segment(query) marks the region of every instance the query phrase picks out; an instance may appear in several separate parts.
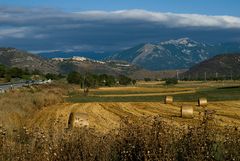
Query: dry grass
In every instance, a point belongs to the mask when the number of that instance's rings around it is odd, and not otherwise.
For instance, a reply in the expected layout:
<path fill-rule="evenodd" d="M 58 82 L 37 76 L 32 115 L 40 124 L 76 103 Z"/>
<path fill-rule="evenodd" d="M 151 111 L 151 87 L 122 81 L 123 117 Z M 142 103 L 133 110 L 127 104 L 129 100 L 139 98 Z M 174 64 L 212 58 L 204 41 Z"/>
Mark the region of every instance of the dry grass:
<path fill-rule="evenodd" d="M 42 85 L 40 86 L 35 86 L 27 87 L 11 91 L 5 94 L 0 95 L 0 124 L 4 125 L 9 129 L 17 128 L 18 127 L 23 124 L 24 124 L 24 119 L 30 117 L 35 113 L 40 110 L 44 107 L 48 107 L 48 106 L 64 102 L 64 100 L 63 96 L 68 94 L 68 89 L 65 87 L 61 85 Z"/>
<path fill-rule="evenodd" d="M 182 124 L 179 126 L 170 125 L 157 116 L 150 119 L 149 122 L 145 122 L 145 119 L 140 119 L 136 121 L 122 118 L 120 128 L 116 131 L 111 131 L 105 134 L 99 133 L 92 129 L 86 129 L 64 130 L 60 128 L 62 123 L 60 122 L 54 122 L 54 127 L 48 132 L 44 131 L 39 128 L 32 129 L 28 129 L 24 127 L 15 132 L 17 134 L 15 138 L 11 139 L 8 138 L 8 133 L 2 128 L 0 128 L 0 160 L 8 161 L 9 160 L 48 160 L 52 161 L 56 160 L 61 161 L 73 160 L 84 161 L 93 161 L 97 160 L 102 161 L 129 161 L 156 160 L 160 161 L 171 160 L 201 161 L 208 160 L 239 160 L 240 140 L 240 130 L 235 127 L 221 128 L 214 124 L 209 124 L 207 120 L 205 120 L 193 126 L 186 126 L 186 124 Z"/>

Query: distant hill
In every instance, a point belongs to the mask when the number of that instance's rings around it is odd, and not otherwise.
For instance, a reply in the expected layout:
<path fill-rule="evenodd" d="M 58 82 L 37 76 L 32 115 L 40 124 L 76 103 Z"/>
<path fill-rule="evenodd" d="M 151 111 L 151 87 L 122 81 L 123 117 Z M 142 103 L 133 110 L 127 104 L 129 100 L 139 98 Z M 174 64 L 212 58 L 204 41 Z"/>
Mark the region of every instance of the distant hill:
<path fill-rule="evenodd" d="M 11 67 L 15 67 L 22 68 L 22 69 L 27 68 L 30 70 L 38 70 L 44 73 L 56 73 L 58 72 L 58 68 L 53 64 L 50 63 L 46 60 L 40 57 L 41 56 L 34 55 L 24 51 L 18 50 L 14 48 L 0 48 L 0 64 Z"/>
<path fill-rule="evenodd" d="M 74 57 L 72 58 L 54 58 L 49 60 L 49 62 L 59 67 L 60 72 L 66 74 L 72 71 L 77 71 L 81 73 L 85 73 L 88 72 L 98 74 L 103 74 L 118 75 L 120 74 L 129 75 L 136 71 L 142 69 L 134 65 L 132 65 L 126 62 L 120 61 L 105 61 L 107 62 L 90 59 L 83 57 Z"/>
<path fill-rule="evenodd" d="M 134 47 L 114 54 L 107 59 L 112 60 L 123 60 L 128 62 L 142 67 L 149 70 L 159 70 L 180 69 L 187 69 L 196 64 L 214 56 L 220 53 L 240 52 L 240 43 L 230 43 L 218 44 L 214 45 L 197 42 L 192 40 L 188 38 L 182 38 L 182 39 L 166 41 L 154 44 L 154 43 L 141 44 Z"/>
<path fill-rule="evenodd" d="M 166 71 L 162 72 L 153 72 L 145 69 L 136 65 L 131 64 L 125 61 L 102 61 L 76 56 L 69 58 L 59 58 L 45 59 L 39 56 L 40 55 L 33 54 L 13 48 L 0 48 L 0 64 L 11 67 L 16 67 L 24 69 L 27 68 L 30 70 L 38 70 L 44 73 L 58 73 L 67 74 L 72 71 L 77 71 L 81 73 L 85 73 L 88 72 L 98 74 L 103 74 L 118 75 L 123 74 L 135 79 L 142 79 L 148 77 L 154 79 L 160 79 L 166 77 L 170 77 L 174 76 L 177 72 L 170 72 Z"/>
<path fill-rule="evenodd" d="M 201 78 L 205 78 L 205 72 L 207 78 L 224 78 L 228 77 L 229 78 L 234 77 L 232 78 L 240 77 L 240 53 L 236 54 L 228 54 L 218 55 L 210 59 L 204 61 L 192 67 L 186 72 L 181 76 L 184 77 L 189 78 L 187 77 L 193 78 L 197 78 L 197 77 Z"/>

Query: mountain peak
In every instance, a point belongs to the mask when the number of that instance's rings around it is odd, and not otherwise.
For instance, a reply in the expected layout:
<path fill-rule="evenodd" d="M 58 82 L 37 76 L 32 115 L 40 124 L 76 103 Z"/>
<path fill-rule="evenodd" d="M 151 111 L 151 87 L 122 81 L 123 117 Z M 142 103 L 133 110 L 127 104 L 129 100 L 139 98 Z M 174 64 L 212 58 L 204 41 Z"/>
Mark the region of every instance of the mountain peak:
<path fill-rule="evenodd" d="M 190 40 L 192 39 L 185 37 L 187 38 L 182 38 L 178 39 L 165 41 L 160 43 L 162 45 L 184 45 L 189 47 L 193 47 L 197 45 L 198 43 L 199 45 L 199 43 L 193 40 Z"/>

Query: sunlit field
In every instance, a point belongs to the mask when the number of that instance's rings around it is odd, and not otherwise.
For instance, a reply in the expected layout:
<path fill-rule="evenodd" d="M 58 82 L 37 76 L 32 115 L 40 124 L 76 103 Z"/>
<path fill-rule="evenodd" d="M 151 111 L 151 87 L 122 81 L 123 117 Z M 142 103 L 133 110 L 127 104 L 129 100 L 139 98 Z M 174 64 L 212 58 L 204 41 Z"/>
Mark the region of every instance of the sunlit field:
<path fill-rule="evenodd" d="M 194 81 L 196 82 L 181 82 L 177 85 L 173 86 L 167 86 L 162 82 L 148 82 L 150 83 L 143 82 L 139 82 L 136 86 L 132 87 L 133 86 L 127 87 L 118 87 L 102 88 L 90 90 L 89 97 L 82 97 L 82 94 L 72 93 L 67 100 L 71 102 L 161 102 L 166 95 L 170 95 L 174 96 L 175 101 L 180 102 L 193 102 L 197 101 L 199 97 L 207 97 L 208 100 L 213 101 L 233 101 L 240 100 L 240 81 L 224 81 L 200 82 Z"/>
<path fill-rule="evenodd" d="M 83 94 L 83 90 L 78 86 L 74 85 L 58 84 L 43 86 L 24 87 L 24 88 L 0 95 L 1 99 L 0 138 L 0 160 L 41 160 L 43 156 L 49 160 L 169 160 L 239 160 L 240 116 L 240 81 L 215 81 L 213 82 L 180 82 L 176 85 L 167 86 L 162 82 L 139 82 L 134 86 L 125 86 L 109 87 L 90 89 L 87 96 Z M 88 115 L 88 120 L 89 126 L 80 128 L 69 129 L 68 124 L 70 113 L 83 113 Z M 180 110 L 182 105 L 188 105 L 194 108 L 193 119 L 182 118 Z M 200 107 L 197 102 L 199 97 L 204 97 L 208 99 L 208 105 L 205 107 Z M 168 95 L 174 96 L 174 102 L 171 104 L 164 104 L 164 98 Z M 206 115 L 205 110 L 214 111 L 211 115 Z M 9 99 L 14 97 L 14 101 Z"/>

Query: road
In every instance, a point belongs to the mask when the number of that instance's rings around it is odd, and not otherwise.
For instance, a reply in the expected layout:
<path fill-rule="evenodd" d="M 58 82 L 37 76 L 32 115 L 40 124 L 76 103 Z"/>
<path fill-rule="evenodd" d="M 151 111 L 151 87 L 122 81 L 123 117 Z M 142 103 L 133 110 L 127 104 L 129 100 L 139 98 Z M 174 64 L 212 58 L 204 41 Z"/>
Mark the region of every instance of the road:
<path fill-rule="evenodd" d="M 41 84 L 45 84 L 46 82 L 47 81 L 37 80 L 39 81 L 34 81 L 26 83 L 28 82 L 11 83 L 4 84 L 0 84 L 0 94 L 2 91 L 2 93 L 7 90 L 10 90 L 12 88 L 18 88 L 28 85 Z"/>

